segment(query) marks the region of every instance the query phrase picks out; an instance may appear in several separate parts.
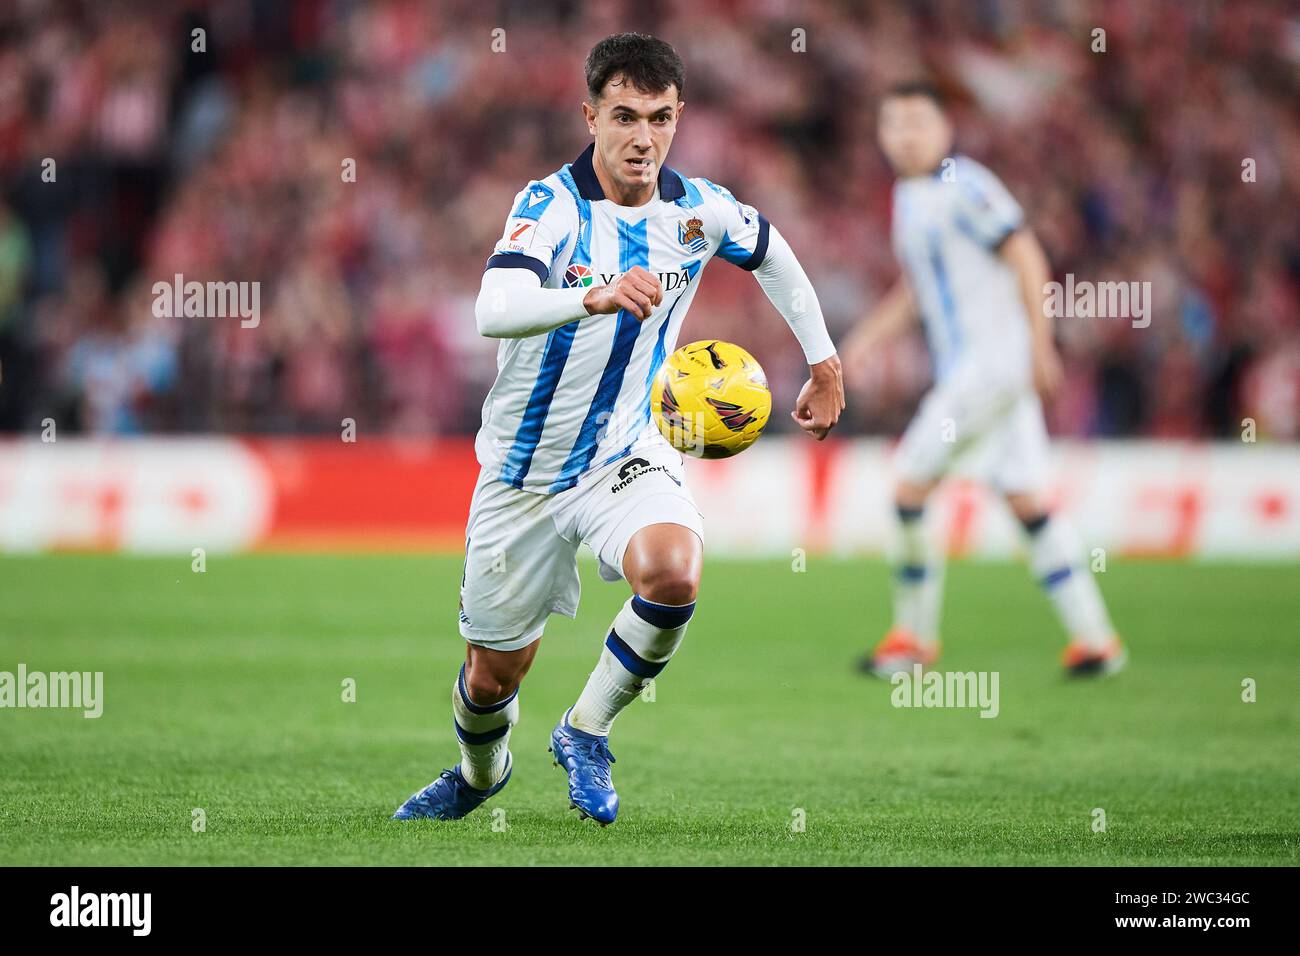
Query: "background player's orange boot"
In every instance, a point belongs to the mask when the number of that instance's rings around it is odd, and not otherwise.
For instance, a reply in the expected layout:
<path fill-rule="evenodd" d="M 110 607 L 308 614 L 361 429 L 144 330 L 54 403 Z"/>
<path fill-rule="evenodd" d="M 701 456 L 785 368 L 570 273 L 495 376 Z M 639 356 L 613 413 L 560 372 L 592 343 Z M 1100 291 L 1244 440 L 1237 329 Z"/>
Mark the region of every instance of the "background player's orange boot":
<path fill-rule="evenodd" d="M 862 671 L 887 679 L 897 672 L 909 672 L 916 662 L 928 667 L 936 661 L 941 647 L 938 642 L 922 642 L 911 632 L 904 628 L 893 627 L 872 653 L 863 659 L 859 666 Z"/>
<path fill-rule="evenodd" d="M 1127 652 L 1117 638 L 1112 636 L 1101 649 L 1097 649 L 1078 639 L 1073 640 L 1064 650 L 1062 662 L 1068 676 L 1102 676 L 1114 673 L 1121 669 L 1127 661 Z"/>

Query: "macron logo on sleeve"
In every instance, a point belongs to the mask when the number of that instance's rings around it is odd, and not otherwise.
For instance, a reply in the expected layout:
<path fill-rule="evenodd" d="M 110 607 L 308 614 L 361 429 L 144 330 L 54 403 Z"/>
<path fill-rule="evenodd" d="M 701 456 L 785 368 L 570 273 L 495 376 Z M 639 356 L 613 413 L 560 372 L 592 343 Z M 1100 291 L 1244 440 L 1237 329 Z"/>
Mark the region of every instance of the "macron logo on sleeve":
<path fill-rule="evenodd" d="M 527 191 L 520 199 L 516 208 L 512 214 L 512 218 L 520 219 L 539 220 L 554 199 L 554 193 L 550 188 L 539 182 L 531 183 Z"/>

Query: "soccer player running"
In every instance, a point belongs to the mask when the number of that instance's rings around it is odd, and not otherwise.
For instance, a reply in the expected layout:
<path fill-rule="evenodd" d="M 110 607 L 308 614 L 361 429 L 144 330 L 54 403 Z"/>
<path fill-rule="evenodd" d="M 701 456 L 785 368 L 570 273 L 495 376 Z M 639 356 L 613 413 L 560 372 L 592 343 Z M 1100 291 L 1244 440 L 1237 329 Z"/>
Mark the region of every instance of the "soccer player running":
<path fill-rule="evenodd" d="M 1031 568 L 1048 594 L 1070 639 L 1062 660 L 1069 675 L 1110 673 L 1122 667 L 1126 655 L 1114 632 L 1097 585 L 1082 561 L 1082 546 L 1064 517 L 1048 513 L 1043 492 L 1047 477 L 1048 442 L 1040 398 L 1050 400 L 1063 375 L 1043 301 L 1049 275 L 1046 258 L 1017 203 L 994 174 L 966 156 L 952 156 L 953 132 L 936 91 L 922 83 L 896 86 L 882 101 L 878 127 L 880 146 L 898 177 L 893 190 L 892 241 L 903 275 L 845 342 L 844 367 L 852 386 L 865 386 L 865 372 L 877 347 L 921 316 L 933 360 L 936 379 L 897 448 L 895 501 L 900 530 L 893 577 L 893 628 L 863 663 L 864 669 L 883 677 L 935 662 L 938 656 L 944 556 L 922 527 L 926 500 L 958 456 L 968 452 L 977 472 L 1002 494 L 1028 534 Z"/>
<path fill-rule="evenodd" d="M 580 593 L 575 551 L 583 542 L 595 553 L 603 580 L 629 582 L 632 594 L 607 629 L 600 658 L 575 703 L 561 715 L 550 739 L 555 761 L 567 771 L 570 805 L 604 825 L 614 822 L 620 803 L 611 780 L 608 738 L 614 719 L 666 665 L 680 645 L 694 611 L 702 563 L 702 518 L 683 480 L 682 460 L 650 419 L 650 383 L 675 344 L 706 263 L 715 256 L 752 273 L 801 344 L 811 372 L 791 414 L 804 431 L 820 441 L 836 423 L 844 405 L 840 364 L 811 284 L 784 238 L 761 215 L 709 180 L 683 176 L 664 165 L 683 110 L 684 65 L 669 43 L 642 34 L 619 34 L 597 43 L 584 64 L 589 97 L 581 106 L 594 143 L 569 165 L 519 191 L 494 254 L 488 259 L 475 312 L 480 333 L 501 339 L 497 377 L 485 401 L 475 449 L 482 468 L 470 506 L 459 620 L 468 655 L 452 688 L 452 712 L 462 761 L 403 803 L 394 817 L 460 819 L 506 786 L 511 774 L 510 733 L 519 716 L 518 688 L 534 659 L 550 613 L 575 617 Z"/>

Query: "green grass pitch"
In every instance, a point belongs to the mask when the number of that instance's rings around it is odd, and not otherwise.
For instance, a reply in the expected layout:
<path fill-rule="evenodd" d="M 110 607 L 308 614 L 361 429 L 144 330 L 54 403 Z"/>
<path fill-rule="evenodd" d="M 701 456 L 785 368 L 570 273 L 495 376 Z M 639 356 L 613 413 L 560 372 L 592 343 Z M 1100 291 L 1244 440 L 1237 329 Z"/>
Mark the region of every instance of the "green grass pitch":
<path fill-rule="evenodd" d="M 1300 583 L 1296 567 L 1113 562 L 1100 581 L 1132 653 L 1128 670 L 1107 682 L 1067 682 L 1057 668 L 1062 639 L 1047 604 L 1020 564 L 959 562 L 949 567 L 943 669 L 999 671 L 1001 715 L 982 720 L 974 710 L 894 709 L 888 684 L 858 676 L 850 665 L 888 624 L 888 572 L 881 561 L 812 559 L 802 574 L 783 562 L 707 562 L 700 606 L 682 650 L 658 682 L 654 702 L 638 701 L 619 719 L 612 740 L 622 816 L 607 830 L 568 811 L 564 777 L 545 753 L 550 729 L 582 685 L 626 587 L 601 583 L 587 563 L 579 621 L 554 617 L 521 696 L 522 720 L 512 736 L 515 776 L 503 794 L 460 823 L 389 821 L 393 808 L 456 758 L 449 706 L 450 685 L 464 651 L 454 623 L 461 560 L 455 557 L 210 556 L 205 573 L 192 573 L 189 560 L 69 555 L 0 559 L 0 670 L 103 670 L 105 707 L 98 721 L 69 710 L 0 710 L 0 863 L 8 865 L 253 864 L 1295 864 L 1300 861 Z M 1257 702 L 1242 702 L 1244 678 L 1257 681 Z M 356 680 L 356 703 L 342 701 L 343 679 Z M 1106 811 L 1106 832 L 1092 832 L 1094 807 Z M 207 815 L 203 833 L 191 829 L 195 807 Z"/>

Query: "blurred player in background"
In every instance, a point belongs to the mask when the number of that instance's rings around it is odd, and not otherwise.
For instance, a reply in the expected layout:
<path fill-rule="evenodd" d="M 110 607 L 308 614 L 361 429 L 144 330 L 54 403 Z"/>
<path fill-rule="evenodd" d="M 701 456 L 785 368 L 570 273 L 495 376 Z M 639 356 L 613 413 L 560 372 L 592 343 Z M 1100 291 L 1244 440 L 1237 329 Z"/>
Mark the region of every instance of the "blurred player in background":
<path fill-rule="evenodd" d="M 509 734 L 519 715 L 518 692 L 551 612 L 575 616 L 580 594 L 576 550 L 584 542 L 597 555 L 604 580 L 626 579 L 634 592 L 607 630 L 601 657 L 575 704 L 561 716 L 550 738 L 555 761 L 568 772 L 570 804 L 602 824 L 613 823 L 620 805 L 611 780 L 608 738 L 613 720 L 667 664 L 682 640 L 694 610 L 702 562 L 702 519 L 684 482 L 681 456 L 662 436 L 650 417 L 650 383 L 675 344 L 706 262 L 715 255 L 752 273 L 802 345 L 811 373 L 792 414 L 801 427 L 820 441 L 844 409 L 840 366 L 814 291 L 787 242 L 761 215 L 706 179 L 689 179 L 664 166 L 682 109 L 683 63 L 670 45 L 647 35 L 619 34 L 597 43 L 585 63 L 589 101 L 582 106 L 594 142 L 573 163 L 520 191 L 483 278 L 475 314 L 481 334 L 501 338 L 497 378 L 487 397 L 475 446 L 482 469 L 470 506 L 459 627 L 468 644 L 467 660 L 452 688 L 452 707 L 462 760 L 399 807 L 396 817 L 462 818 L 507 784 L 511 771 Z"/>
<path fill-rule="evenodd" d="M 1062 370 L 1043 302 L 1049 272 L 1046 258 L 1015 200 L 992 172 L 965 156 L 952 156 L 953 132 L 937 92 L 923 83 L 896 86 L 883 100 L 879 120 L 879 143 L 898 178 L 893 190 L 892 241 L 903 276 L 845 342 L 845 367 L 851 383 L 860 383 L 876 348 L 921 317 L 935 369 L 935 381 L 897 447 L 895 502 L 900 528 L 894 571 L 894 617 L 891 631 L 863 662 L 863 669 L 882 677 L 935 662 L 940 652 L 943 552 L 922 527 L 927 498 L 960 455 L 1004 497 L 1028 534 L 1032 570 L 1050 597 L 1069 638 L 1063 665 L 1071 675 L 1112 673 L 1126 661 L 1096 583 L 1082 560 L 1083 547 L 1064 517 L 1047 513 L 1046 500 L 1048 441 L 1041 400 L 1049 400 L 1061 382 Z"/>

